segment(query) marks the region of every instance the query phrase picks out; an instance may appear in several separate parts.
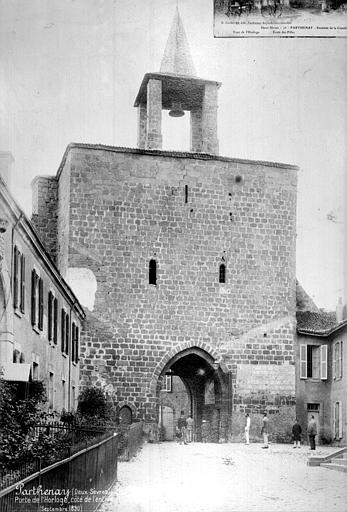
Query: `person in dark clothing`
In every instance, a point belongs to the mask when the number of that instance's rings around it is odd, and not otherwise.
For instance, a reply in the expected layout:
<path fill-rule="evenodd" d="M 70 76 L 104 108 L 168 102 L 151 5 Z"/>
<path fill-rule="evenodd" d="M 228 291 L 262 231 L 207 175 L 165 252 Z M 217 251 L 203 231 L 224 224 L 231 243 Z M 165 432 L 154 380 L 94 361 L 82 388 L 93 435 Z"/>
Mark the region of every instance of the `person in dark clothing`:
<path fill-rule="evenodd" d="M 310 448 L 311 450 L 315 450 L 315 437 L 317 434 L 317 427 L 316 422 L 313 415 L 312 416 L 308 424 L 307 432 L 309 437 L 310 444 Z"/>
<path fill-rule="evenodd" d="M 297 418 L 292 428 L 292 433 L 294 444 L 293 448 L 297 448 L 295 447 L 301 448 L 301 436 L 302 430 L 300 424 L 299 425 Z"/>
<path fill-rule="evenodd" d="M 187 432 L 186 434 L 187 426 L 187 421 L 184 415 L 184 411 L 181 411 L 181 415 L 178 419 L 177 425 L 179 433 L 180 433 L 179 440 L 179 441 L 181 445 L 183 441 L 185 443 L 183 444 L 188 444 L 187 441 Z"/>

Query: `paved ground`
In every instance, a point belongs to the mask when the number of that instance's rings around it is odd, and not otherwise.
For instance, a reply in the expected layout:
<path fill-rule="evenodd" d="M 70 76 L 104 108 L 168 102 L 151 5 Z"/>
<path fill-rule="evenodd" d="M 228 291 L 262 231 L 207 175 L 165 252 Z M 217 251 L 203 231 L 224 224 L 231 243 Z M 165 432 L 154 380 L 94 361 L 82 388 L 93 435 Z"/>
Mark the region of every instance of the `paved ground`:
<path fill-rule="evenodd" d="M 269 450 L 262 450 L 260 443 L 247 446 L 240 444 L 210 444 L 194 443 L 187 446 L 174 443 L 146 444 L 137 457 L 130 462 L 120 462 L 118 470 L 118 482 L 101 508 L 101 512 L 251 512 L 255 511 L 272 512 L 347 512 L 347 474 L 318 467 L 307 467 L 306 462 L 311 453 L 306 445 L 300 449 L 293 449 L 291 445 L 270 445 Z M 324 447 L 316 449 L 315 455 L 328 454 L 332 449 Z"/>

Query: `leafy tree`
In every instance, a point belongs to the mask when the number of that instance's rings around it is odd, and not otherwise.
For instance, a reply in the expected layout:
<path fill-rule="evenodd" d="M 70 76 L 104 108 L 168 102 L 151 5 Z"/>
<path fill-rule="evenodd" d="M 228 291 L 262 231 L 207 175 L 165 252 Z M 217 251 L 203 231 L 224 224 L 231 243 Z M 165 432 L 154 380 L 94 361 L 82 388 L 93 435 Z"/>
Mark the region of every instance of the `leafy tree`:
<path fill-rule="evenodd" d="M 32 458 L 33 434 L 35 424 L 41 421 L 45 418 L 46 414 L 43 409 L 46 398 L 43 382 L 30 383 L 30 395 L 24 399 L 21 394 L 21 385 L 8 382 L 0 379 L 0 467 L 13 467 Z"/>
<path fill-rule="evenodd" d="M 78 409 L 78 413 L 83 417 L 92 417 L 96 419 L 106 419 L 109 417 L 110 407 L 107 402 L 107 398 L 104 393 L 100 388 L 94 387 L 86 387 L 82 392 L 79 397 Z"/>

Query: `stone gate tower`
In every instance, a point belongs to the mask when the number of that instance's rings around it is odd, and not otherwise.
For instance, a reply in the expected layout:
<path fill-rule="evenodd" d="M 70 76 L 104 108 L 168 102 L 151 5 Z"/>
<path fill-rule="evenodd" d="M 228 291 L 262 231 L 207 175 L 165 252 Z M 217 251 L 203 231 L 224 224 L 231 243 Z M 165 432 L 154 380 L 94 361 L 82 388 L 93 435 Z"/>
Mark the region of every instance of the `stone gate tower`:
<path fill-rule="evenodd" d="M 176 12 L 160 71 L 145 75 L 135 102 L 138 112 L 138 149 L 74 143 L 67 147 L 56 176 L 35 178 L 33 219 L 47 248 L 88 312 L 82 340 L 81 357 L 82 384 L 103 386 L 119 405 L 127 405 L 134 415 L 154 423 L 158 422 L 159 392 L 164 376 L 169 374 L 181 377 L 190 397 L 191 411 L 195 418 L 198 439 L 220 440 L 238 436 L 242 430 L 243 416 L 247 410 L 254 415 L 254 425 L 265 409 L 272 413 L 273 428 L 280 428 L 294 413 L 295 396 L 294 385 L 296 177 L 297 167 L 282 164 L 218 157 L 217 120 L 217 94 L 220 83 L 196 77 L 180 15 Z M 175 117 L 191 112 L 191 152 L 162 151 L 161 118 L 163 109 Z"/>

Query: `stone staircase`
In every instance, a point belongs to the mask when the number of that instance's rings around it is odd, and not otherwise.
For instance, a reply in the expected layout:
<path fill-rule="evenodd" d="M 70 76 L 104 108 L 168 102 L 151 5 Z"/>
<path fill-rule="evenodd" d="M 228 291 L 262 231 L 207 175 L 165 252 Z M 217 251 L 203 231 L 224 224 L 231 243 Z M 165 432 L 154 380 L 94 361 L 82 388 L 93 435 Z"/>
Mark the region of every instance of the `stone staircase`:
<path fill-rule="evenodd" d="M 347 473 L 347 447 L 344 447 L 324 457 L 311 457 L 307 463 L 310 466 L 317 466 L 324 467 L 330 469 Z"/>

